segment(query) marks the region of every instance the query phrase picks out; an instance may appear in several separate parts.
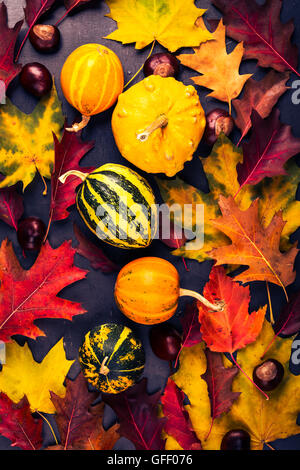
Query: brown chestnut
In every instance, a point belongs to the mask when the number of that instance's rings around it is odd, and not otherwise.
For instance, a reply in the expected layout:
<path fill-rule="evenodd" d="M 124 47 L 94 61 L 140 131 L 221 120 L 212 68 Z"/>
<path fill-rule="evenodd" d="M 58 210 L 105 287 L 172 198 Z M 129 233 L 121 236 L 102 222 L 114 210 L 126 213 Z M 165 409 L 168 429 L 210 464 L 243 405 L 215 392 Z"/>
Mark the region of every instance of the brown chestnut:
<path fill-rule="evenodd" d="M 251 444 L 251 439 L 249 433 L 242 429 L 235 429 L 226 433 L 222 440 L 221 445 L 221 450 L 251 450 L 250 446 Z"/>
<path fill-rule="evenodd" d="M 279 385 L 283 378 L 284 374 L 284 368 L 282 364 L 278 361 L 274 359 L 269 359 L 256 366 L 253 372 L 253 381 L 261 390 L 266 391 L 271 391 L 275 389 Z"/>
<path fill-rule="evenodd" d="M 48 69 L 43 65 L 37 62 L 33 62 L 25 65 L 22 69 L 20 76 L 20 80 L 21 84 L 25 90 L 37 97 L 41 97 L 47 94 L 51 91 L 53 83 L 52 77 Z"/>
<path fill-rule="evenodd" d="M 19 224 L 17 230 L 17 236 L 19 243 L 23 250 L 34 251 L 39 251 L 42 245 L 42 243 L 46 233 L 46 227 L 43 221 L 36 217 L 29 217 L 22 220 Z"/>
<path fill-rule="evenodd" d="M 223 133 L 228 137 L 232 131 L 234 127 L 234 121 L 233 119 L 226 110 L 219 108 L 211 111 L 207 114 L 206 119 L 206 126 L 204 134 L 204 141 L 209 145 L 214 145 L 218 138 L 221 133 Z"/>
<path fill-rule="evenodd" d="M 144 65 L 143 70 L 145 76 L 154 75 L 159 75 L 163 77 L 174 77 L 178 74 L 179 70 L 179 62 L 177 58 L 173 55 L 169 53 L 164 52 L 162 53 L 158 53 L 151 56 L 147 59 Z"/>
<path fill-rule="evenodd" d="M 45 53 L 49 53 L 57 51 L 59 47 L 60 41 L 60 32 L 57 27 L 52 25 L 36 24 L 30 31 L 29 35 L 29 39 L 34 48 L 39 52 Z"/>

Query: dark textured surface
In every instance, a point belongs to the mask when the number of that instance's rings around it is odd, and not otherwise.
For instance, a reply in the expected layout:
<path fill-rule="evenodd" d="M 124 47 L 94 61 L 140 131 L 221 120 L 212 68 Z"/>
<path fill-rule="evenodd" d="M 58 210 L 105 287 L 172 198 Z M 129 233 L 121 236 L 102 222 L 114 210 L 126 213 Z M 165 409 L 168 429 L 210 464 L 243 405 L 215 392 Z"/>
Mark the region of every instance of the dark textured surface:
<path fill-rule="evenodd" d="M 153 392 L 164 386 L 170 369 L 167 363 L 156 358 L 150 349 L 148 340 L 149 328 L 132 323 L 118 311 L 113 298 L 113 290 L 116 274 L 105 275 L 98 271 L 93 270 L 85 259 L 76 255 L 76 265 L 91 270 L 86 279 L 63 291 L 61 295 L 68 299 L 81 302 L 88 312 L 83 316 L 77 316 L 72 323 L 64 320 L 41 320 L 37 323 L 45 332 L 47 336 L 33 341 L 28 341 L 36 360 L 40 361 L 60 337 L 64 336 L 68 358 L 74 358 L 86 332 L 95 325 L 109 321 L 119 322 L 129 326 L 142 338 L 146 352 L 146 366 L 144 375 L 148 377 L 148 391 Z M 55 77 L 59 95 L 63 103 L 63 109 L 70 123 L 79 114 L 68 105 L 61 92 L 59 78 L 61 68 L 66 58 L 76 47 L 89 42 L 98 42 L 109 47 L 117 53 L 121 60 L 124 68 L 126 82 L 144 61 L 149 52 L 149 47 L 142 51 L 136 51 L 133 45 L 123 46 L 113 41 L 101 39 L 115 28 L 115 23 L 103 15 L 109 11 L 106 4 L 100 0 L 95 1 L 93 5 L 67 17 L 60 26 L 62 38 L 62 46 L 58 53 L 47 56 L 37 53 L 27 41 L 20 58 L 22 64 L 34 61 L 44 63 Z M 53 223 L 49 235 L 50 244 L 56 248 L 66 239 L 74 239 L 72 226 L 75 221 L 83 232 L 102 247 L 111 259 L 122 265 L 137 257 L 144 256 L 161 256 L 172 262 L 180 272 L 182 287 L 201 291 L 207 280 L 212 263 L 187 260 L 188 271 L 185 270 L 182 260 L 171 255 L 170 250 L 159 241 L 155 241 L 148 249 L 127 251 L 116 249 L 97 241 L 84 225 L 75 208 L 68 219 L 58 223 Z M 111 130 L 110 122 L 112 109 L 93 118 L 83 134 L 84 140 L 95 140 L 96 146 L 82 161 L 83 166 L 99 166 L 110 161 L 130 166 L 121 156 L 117 150 Z M 48 218 L 50 191 L 44 198 L 42 181 L 37 177 L 24 193 L 25 216 L 40 216 L 47 224 Z M 282 122 L 292 125 L 294 135 L 300 137 L 299 106 L 293 105 L 291 99 L 293 90 L 289 90 L 279 101 Z M 192 162 L 188 163 L 180 174 L 181 178 L 200 189 L 207 190 L 207 183 L 199 159 L 195 156 Z M 30 113 L 37 101 L 22 90 L 17 78 L 10 86 L 8 95 L 16 105 L 25 112 Z M 298 0 L 285 0 L 282 15 L 283 22 L 295 17 L 296 32 L 293 40 L 300 45 L 300 6 Z M 0 221 L 0 239 L 7 237 L 12 240 L 19 259 L 23 266 L 29 268 L 35 259 L 29 256 L 24 260 L 17 242 L 15 231 Z M 251 287 L 253 307 L 267 303 L 265 283 L 254 283 Z M 284 441 L 278 441 L 273 445 L 277 449 L 300 449 L 300 435 Z M 242 63 L 241 72 L 246 73 L 255 73 L 254 78 L 261 78 L 267 71 L 257 68 L 254 60 Z M 284 299 L 282 291 L 277 286 L 271 286 L 271 292 L 275 314 L 278 314 Z M 220 103 L 206 97 L 208 90 L 199 89 L 200 99 L 206 112 Z M 54 23 L 66 11 L 61 7 L 47 15 L 45 22 Z M 9 6 L 11 22 L 18 19 L 19 14 L 13 7 L 17 2 L 13 0 L 5 0 Z M 296 263 L 298 274 L 296 282 L 288 289 L 289 293 L 299 290 L 300 282 L 299 255 Z M 193 72 L 182 68 L 179 79 L 188 84 Z M 116 448 L 131 449 L 132 445 L 122 438 Z M 177 325 L 184 304 L 182 302 L 172 322 Z M 9 448 L 9 441 L 0 437 L 0 449 Z M 208 13 L 210 18 L 218 18 L 218 13 L 211 6 Z M 200 146 L 195 155 L 207 155 L 207 149 Z M 107 424 L 111 423 L 114 416 L 108 409 L 106 417 Z M 209 7 L 209 0 L 195 2 L 200 7 Z M 229 49 L 234 46 L 234 41 L 228 40 Z M 155 184 L 151 177 L 147 176 L 156 191 Z M 161 46 L 156 46 L 155 52 L 162 50 Z M 300 375 L 300 367 L 293 371 Z M 290 85 L 297 77 L 291 76 Z M 136 80 L 142 78 L 142 73 Z M 72 372 L 76 373 L 76 366 Z M 296 234 L 292 238 L 296 240 Z"/>

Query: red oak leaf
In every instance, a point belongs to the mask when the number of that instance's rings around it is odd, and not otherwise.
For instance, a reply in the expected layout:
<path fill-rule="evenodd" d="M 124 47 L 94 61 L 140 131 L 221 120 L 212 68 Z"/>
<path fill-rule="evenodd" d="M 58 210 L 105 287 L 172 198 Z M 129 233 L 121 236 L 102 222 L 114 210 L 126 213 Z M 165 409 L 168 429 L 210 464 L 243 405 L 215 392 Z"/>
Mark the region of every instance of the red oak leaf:
<path fill-rule="evenodd" d="M 162 393 L 159 391 L 151 395 L 147 394 L 147 380 L 145 377 L 136 385 L 116 395 L 103 394 L 103 401 L 109 405 L 116 413 L 120 422 L 120 426 L 119 431 L 122 436 L 132 441 L 137 450 L 160 450 L 164 449 L 164 441 L 161 437 L 162 429 L 167 419 L 158 417 L 158 404 Z"/>
<path fill-rule="evenodd" d="M 92 242 L 86 238 L 83 234 L 74 222 L 73 227 L 74 233 L 79 245 L 75 248 L 77 253 L 89 260 L 93 269 L 100 269 L 102 272 L 107 273 L 116 272 L 121 269 L 107 257 L 101 249 Z"/>
<path fill-rule="evenodd" d="M 24 450 L 37 450 L 41 448 L 42 442 L 42 419 L 34 419 L 31 413 L 30 406 L 26 397 L 26 396 L 17 404 L 13 402 L 4 393 L 0 393 L 0 434 L 6 437 L 12 442 L 12 447 L 17 446 Z"/>
<path fill-rule="evenodd" d="M 240 99 L 235 99 L 232 103 L 236 111 L 237 115 L 235 122 L 237 126 L 242 132 L 241 141 L 248 132 L 252 126 L 251 117 L 252 110 L 255 109 L 263 119 L 264 118 L 268 117 L 273 108 L 282 94 L 284 94 L 287 89 L 286 83 L 289 78 L 289 72 L 278 73 L 273 70 L 271 70 L 262 80 L 258 81 L 251 78 L 247 81 L 244 90 L 243 97 Z"/>
<path fill-rule="evenodd" d="M 184 450 L 202 450 L 202 446 L 193 429 L 188 413 L 183 406 L 184 398 L 184 394 L 170 378 L 169 378 L 163 395 L 161 399 L 164 416 L 168 419 L 163 427 L 167 434 L 175 438 L 176 440 Z"/>
<path fill-rule="evenodd" d="M 285 24 L 280 21 L 280 15 L 282 4 L 282 0 L 268 0 L 261 6 L 254 0 L 213 0 L 213 4 L 222 11 L 224 18 L 224 24 L 227 26 L 226 31 L 227 35 L 238 41 L 243 41 L 245 50 L 244 55 L 245 58 L 258 60 L 258 64 L 263 67 L 271 67 L 278 71 L 283 72 L 287 70 L 291 70 L 299 76 L 300 76 L 296 69 L 298 61 L 298 50 L 296 46 L 291 44 L 291 37 L 294 31 L 294 25 L 292 20 Z"/>
<path fill-rule="evenodd" d="M 119 438 L 117 431 L 118 426 L 115 425 L 105 431 L 102 425 L 102 421 L 104 413 L 104 403 L 93 406 L 92 405 L 98 397 L 98 393 L 92 392 L 88 392 L 87 385 L 81 372 L 74 381 L 66 379 L 66 395 L 62 398 L 50 391 L 52 401 L 56 409 L 55 419 L 59 430 L 61 441 L 60 450 L 77 450 L 81 449 L 90 450 L 111 450 Z"/>
<path fill-rule="evenodd" d="M 12 227 L 17 231 L 17 225 L 19 220 L 22 216 L 24 211 L 23 200 L 22 196 L 18 193 L 15 186 L 11 186 L 11 187 L 0 189 L 0 219 Z M 2 179 L 0 176 L 0 180 Z"/>
<path fill-rule="evenodd" d="M 24 10 L 25 14 L 25 19 L 29 27 L 29 28 L 20 46 L 16 59 L 17 60 L 26 41 L 30 31 L 37 22 L 39 18 L 53 6 L 56 0 L 26 0 L 26 5 Z"/>
<path fill-rule="evenodd" d="M 0 341 L 10 341 L 11 336 L 18 334 L 34 338 L 45 334 L 33 323 L 38 318 L 61 318 L 71 320 L 74 315 L 82 314 L 86 311 L 77 303 L 57 297 L 58 293 L 67 286 L 84 278 L 87 272 L 73 265 L 75 251 L 71 246 L 71 242 L 66 241 L 58 249 L 52 249 L 49 243 L 44 244 L 35 263 L 30 270 L 23 270 L 16 257 L 11 243 L 4 239 L 0 249 Z"/>
<path fill-rule="evenodd" d="M 232 353 L 244 347 L 255 340 L 260 333 L 264 319 L 266 310 L 266 306 L 249 315 L 248 311 L 250 300 L 250 293 L 249 286 L 244 287 L 239 284 L 226 275 L 224 268 L 220 267 L 214 267 L 211 272 L 209 280 L 204 289 L 203 296 L 214 304 L 218 300 L 224 301 L 224 307 L 222 311 L 214 312 L 199 302 L 198 305 L 202 337 L 211 351 Z"/>
<path fill-rule="evenodd" d="M 21 72 L 22 66 L 14 63 L 14 51 L 17 38 L 23 23 L 23 20 L 19 21 L 13 28 L 8 28 L 8 24 L 7 7 L 2 1 L 0 4 L 0 79 L 5 85 L 5 89 L 0 88 L 0 103 L 4 101 L 5 96 L 4 95 L 7 88 L 10 82 Z"/>
<path fill-rule="evenodd" d="M 211 427 L 208 434 L 209 435 L 213 425 L 214 421 L 224 413 L 226 413 L 230 410 L 233 403 L 239 396 L 241 392 L 232 392 L 231 388 L 233 379 L 239 372 L 238 367 L 234 366 L 229 368 L 224 367 L 221 353 L 212 352 L 207 347 L 204 352 L 205 352 L 207 363 L 207 368 L 205 373 L 201 376 L 207 384 L 211 407 L 211 416 L 212 418 Z"/>
<path fill-rule="evenodd" d="M 288 159 L 300 152 L 300 139 L 292 136 L 291 127 L 280 123 L 279 118 L 280 112 L 276 108 L 267 119 L 262 119 L 258 112 L 253 110 L 251 117 L 253 128 L 251 139 L 243 145 L 243 152 L 244 154 L 243 163 L 238 164 L 237 168 L 238 174 L 238 178 L 241 188 L 247 184 L 256 184 L 266 177 L 270 177 L 287 174 L 283 166 Z"/>
<path fill-rule="evenodd" d="M 67 208 L 76 203 L 75 202 L 76 196 L 75 189 L 81 181 L 79 178 L 73 175 L 67 178 L 66 182 L 63 184 L 59 182 L 59 177 L 66 172 L 70 170 L 77 170 L 89 173 L 95 169 L 93 168 L 83 168 L 78 165 L 80 161 L 94 146 L 94 142 L 83 142 L 80 135 L 65 130 L 61 141 L 59 142 L 56 136 L 54 134 L 55 160 L 54 167 L 51 179 L 51 195 L 50 220 L 56 221 L 66 219 L 69 215 Z"/>

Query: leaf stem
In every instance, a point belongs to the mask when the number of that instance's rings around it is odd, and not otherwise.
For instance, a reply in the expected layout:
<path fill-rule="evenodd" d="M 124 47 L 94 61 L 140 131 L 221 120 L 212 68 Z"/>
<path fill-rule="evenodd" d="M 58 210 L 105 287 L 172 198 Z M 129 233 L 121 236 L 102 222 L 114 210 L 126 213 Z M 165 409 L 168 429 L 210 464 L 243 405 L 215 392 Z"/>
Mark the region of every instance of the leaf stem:
<path fill-rule="evenodd" d="M 275 322 L 273 312 L 271 299 L 269 285 L 268 281 L 266 281 L 266 285 L 268 297 L 269 306 L 270 314 L 270 318 L 271 324 L 274 324 Z"/>
<path fill-rule="evenodd" d="M 77 2 L 68 9 L 64 14 L 55 24 L 55 26 L 59 26 L 58 25 L 75 7 L 79 4 L 81 0 L 77 0 Z"/>
<path fill-rule="evenodd" d="M 232 360 L 234 363 L 238 368 L 246 377 L 261 393 L 265 396 L 266 400 L 269 400 L 269 396 L 255 384 L 255 383 L 246 373 L 239 365 L 235 359 L 234 358 L 232 353 L 230 353 L 230 356 Z"/>
<path fill-rule="evenodd" d="M 136 77 L 141 71 L 143 69 L 144 65 L 144 63 L 139 69 L 127 83 L 125 84 L 123 89 L 127 88 L 127 87 Z M 152 54 L 156 41 L 155 39 L 152 44 L 152 46 L 150 51 L 146 59 L 147 60 Z"/>
<path fill-rule="evenodd" d="M 44 420 L 48 425 L 57 445 L 58 445 L 58 440 L 52 426 L 51 427 L 51 423 L 48 420 L 43 414 L 38 411 L 36 411 Z"/>

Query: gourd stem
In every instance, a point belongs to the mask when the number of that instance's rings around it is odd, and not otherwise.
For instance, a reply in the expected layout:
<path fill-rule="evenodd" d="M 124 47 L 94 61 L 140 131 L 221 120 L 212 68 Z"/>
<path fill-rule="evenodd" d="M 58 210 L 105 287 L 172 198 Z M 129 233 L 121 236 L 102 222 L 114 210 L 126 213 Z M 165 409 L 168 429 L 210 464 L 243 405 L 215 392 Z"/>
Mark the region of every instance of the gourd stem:
<path fill-rule="evenodd" d="M 88 173 L 84 173 L 80 171 L 76 170 L 70 170 L 65 173 L 58 178 L 60 182 L 64 184 L 69 176 L 75 176 L 79 178 L 83 181 L 85 180 L 88 175 Z"/>
<path fill-rule="evenodd" d="M 138 140 L 142 141 L 146 141 L 151 134 L 157 129 L 166 127 L 168 123 L 168 119 L 163 113 L 144 130 L 136 136 Z"/>
<path fill-rule="evenodd" d="M 103 361 L 100 368 L 100 374 L 102 374 L 106 376 L 107 374 L 108 376 L 109 370 L 110 372 L 109 368 L 105 365 L 109 357 L 107 356 L 106 356 Z"/>
<path fill-rule="evenodd" d="M 72 127 L 70 128 L 66 128 L 65 130 L 69 132 L 73 132 L 77 133 L 78 132 L 84 128 L 86 127 L 90 120 L 90 116 L 88 116 L 82 115 L 82 119 L 80 123 L 74 123 Z"/>
<path fill-rule="evenodd" d="M 185 289 L 180 289 L 179 297 L 186 296 L 190 296 L 195 298 L 205 305 L 207 307 L 215 311 L 222 311 L 224 308 L 224 301 L 218 301 L 214 304 L 213 304 L 200 294 L 194 291 L 189 290 Z"/>

